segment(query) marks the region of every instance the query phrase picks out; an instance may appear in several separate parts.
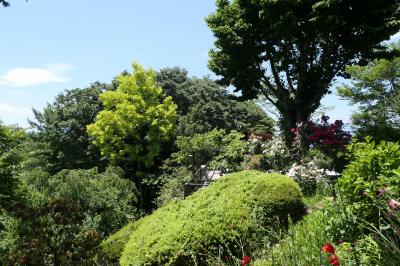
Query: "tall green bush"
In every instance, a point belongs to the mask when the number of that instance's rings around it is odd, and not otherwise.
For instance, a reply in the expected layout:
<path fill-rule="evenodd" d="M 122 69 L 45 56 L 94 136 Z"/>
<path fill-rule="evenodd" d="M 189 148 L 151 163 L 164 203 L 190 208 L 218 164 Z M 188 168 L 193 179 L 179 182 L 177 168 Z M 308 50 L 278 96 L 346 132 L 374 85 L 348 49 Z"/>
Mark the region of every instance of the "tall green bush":
<path fill-rule="evenodd" d="M 121 256 L 120 261 L 121 265 L 187 265 L 204 264 L 208 257 L 225 255 L 242 257 L 244 253 L 251 253 L 249 240 L 257 236 L 260 227 L 269 227 L 272 217 L 279 217 L 280 221 L 285 224 L 289 215 L 297 220 L 302 214 L 304 209 L 301 200 L 300 188 L 294 181 L 285 176 L 277 174 L 267 174 L 255 171 L 244 171 L 228 175 L 206 188 L 199 191 L 182 201 L 175 201 L 162 207 L 149 216 L 131 224 L 106 240 L 103 244 L 103 251 L 112 259 L 117 259 Z"/>
<path fill-rule="evenodd" d="M 400 147 L 399 143 L 387 142 L 382 141 L 378 144 L 368 138 L 364 142 L 354 143 L 349 146 L 350 156 L 350 162 L 342 174 L 338 181 L 338 185 L 341 194 L 355 209 L 360 219 L 370 219 L 378 216 L 378 209 L 375 208 L 377 200 L 387 200 L 391 197 L 400 197 L 400 180 L 394 171 L 400 168 Z"/>

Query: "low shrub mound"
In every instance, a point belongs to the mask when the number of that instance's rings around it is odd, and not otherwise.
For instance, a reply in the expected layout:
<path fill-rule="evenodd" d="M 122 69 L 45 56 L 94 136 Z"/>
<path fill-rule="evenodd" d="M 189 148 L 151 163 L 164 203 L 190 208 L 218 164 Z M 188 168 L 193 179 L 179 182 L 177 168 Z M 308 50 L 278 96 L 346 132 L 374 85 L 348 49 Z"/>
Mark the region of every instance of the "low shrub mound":
<path fill-rule="evenodd" d="M 282 225 L 287 225 L 288 215 L 295 220 L 299 219 L 304 211 L 299 187 L 291 178 L 278 174 L 268 174 L 256 171 L 244 171 L 225 176 L 205 189 L 200 190 L 184 200 L 172 202 L 162 207 L 150 215 L 130 224 L 103 242 L 103 251 L 111 260 L 120 258 L 120 265 L 201 265 L 206 263 L 209 258 L 214 257 L 222 258 L 243 257 L 243 253 L 250 254 L 249 246 L 245 243 L 254 235 L 260 233 L 259 227 L 265 228 L 272 224 L 273 217 L 278 217 Z"/>

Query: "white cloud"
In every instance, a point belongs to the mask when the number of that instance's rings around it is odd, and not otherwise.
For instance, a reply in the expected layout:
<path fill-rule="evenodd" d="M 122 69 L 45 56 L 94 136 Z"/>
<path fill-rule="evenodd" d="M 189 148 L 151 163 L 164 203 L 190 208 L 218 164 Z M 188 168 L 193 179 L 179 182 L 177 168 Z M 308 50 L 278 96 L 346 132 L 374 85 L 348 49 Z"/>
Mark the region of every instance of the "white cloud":
<path fill-rule="evenodd" d="M 3 116 L 4 114 L 9 115 L 30 115 L 31 113 L 31 109 L 24 107 L 19 107 L 6 104 L 1 104 L 0 102 L 0 112 Z"/>
<path fill-rule="evenodd" d="M 12 95 L 26 95 L 27 93 L 27 91 L 21 90 L 13 90 L 9 93 Z"/>
<path fill-rule="evenodd" d="M 4 75 L 0 76 L 0 85 L 4 85 L 14 87 L 24 87 L 46 83 L 54 83 L 66 82 L 70 80 L 69 78 L 65 76 L 63 72 L 74 67 L 67 64 L 53 64 L 40 68 L 27 68 L 23 67 L 10 69 Z"/>

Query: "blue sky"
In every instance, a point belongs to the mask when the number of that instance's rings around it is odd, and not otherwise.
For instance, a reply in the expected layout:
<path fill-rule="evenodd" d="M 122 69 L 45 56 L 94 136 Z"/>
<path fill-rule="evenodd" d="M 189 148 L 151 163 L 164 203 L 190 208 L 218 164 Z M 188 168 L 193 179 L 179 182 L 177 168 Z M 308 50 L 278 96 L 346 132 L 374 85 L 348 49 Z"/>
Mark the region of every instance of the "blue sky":
<path fill-rule="evenodd" d="M 97 80 L 108 82 L 116 75 L 125 69 L 130 71 L 132 60 L 156 70 L 164 67 L 177 66 L 186 68 L 191 76 L 213 75 L 207 68 L 207 54 L 209 49 L 213 47 L 213 36 L 203 19 L 215 9 L 214 0 L 121 0 L 107 1 L 103 0 L 67 1 L 41 0 L 13 0 L 9 8 L 0 8 L 0 24 L 2 28 L 0 48 L 0 118 L 6 123 L 27 126 L 27 118 L 32 117 L 31 108 L 40 110 L 58 94 L 64 90 L 78 87 L 82 88 Z M 338 100 L 335 95 L 330 95 L 322 103 L 336 108 L 328 113 L 332 118 L 349 120 L 350 112 L 346 102 Z"/>

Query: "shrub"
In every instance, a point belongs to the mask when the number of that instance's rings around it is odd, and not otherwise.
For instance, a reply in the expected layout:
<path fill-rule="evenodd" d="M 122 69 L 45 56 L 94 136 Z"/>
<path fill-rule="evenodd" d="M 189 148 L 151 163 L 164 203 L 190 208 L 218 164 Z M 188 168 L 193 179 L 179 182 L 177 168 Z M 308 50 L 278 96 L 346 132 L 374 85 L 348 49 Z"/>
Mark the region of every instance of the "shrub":
<path fill-rule="evenodd" d="M 60 198 L 38 208 L 31 208 L 23 204 L 16 204 L 13 208 L 14 214 L 20 218 L 24 223 L 20 235 L 21 241 L 16 248 L 8 255 L 9 265 L 95 265 L 95 261 L 101 239 L 100 234 L 94 229 L 82 226 L 84 216 L 79 207 L 79 206 L 68 200 Z"/>
<path fill-rule="evenodd" d="M 300 164 L 294 163 L 287 173 L 287 175 L 293 178 L 300 186 L 304 195 L 310 196 L 315 194 L 317 190 L 317 187 L 319 187 L 321 191 L 320 192 L 326 191 L 330 189 L 332 181 L 338 176 L 338 172 L 328 170 L 326 169 L 320 168 L 312 161 L 307 163 L 303 162 Z"/>
<path fill-rule="evenodd" d="M 261 143 L 261 148 L 263 156 L 261 162 L 261 167 L 265 170 L 272 170 L 278 172 L 286 172 L 291 162 L 293 162 L 294 158 L 293 151 L 289 150 L 282 138 L 277 137 L 270 141 L 266 143 Z"/>
<path fill-rule="evenodd" d="M 94 228 L 106 236 L 119 229 L 138 213 L 132 205 L 136 202 L 137 191 L 133 182 L 122 178 L 123 174 L 121 168 L 109 167 L 105 172 L 99 173 L 96 168 L 88 170 L 63 170 L 51 177 L 46 173 L 37 170 L 21 174 L 20 178 L 23 182 L 23 193 L 27 202 L 34 207 L 40 206 L 47 203 L 52 200 L 60 197 L 65 198 L 79 205 L 85 216 L 84 223 L 88 226 Z"/>
<path fill-rule="evenodd" d="M 377 144 L 369 139 L 364 142 L 354 143 L 349 146 L 350 156 L 350 162 L 347 166 L 338 182 L 339 189 L 344 197 L 354 208 L 359 218 L 368 220 L 378 216 L 378 210 L 376 207 L 376 201 L 385 199 L 389 200 L 388 196 L 396 198 L 400 196 L 400 179 L 395 175 L 395 170 L 400 168 L 400 146 L 398 143 L 384 142 Z M 380 191 L 389 193 L 379 193 Z"/>
<path fill-rule="evenodd" d="M 300 123 L 297 128 L 293 128 L 292 132 L 295 136 L 294 141 L 297 146 L 301 147 L 301 153 L 303 153 L 311 147 L 315 148 L 321 151 L 332 159 L 336 170 L 341 171 L 346 162 L 342 156 L 342 152 L 345 151 L 346 147 L 351 141 L 351 134 L 344 129 L 344 124 L 341 120 L 337 120 L 333 123 L 328 123 L 329 117 L 323 115 L 320 119 L 313 121 L 311 120 L 305 123 Z"/>
<path fill-rule="evenodd" d="M 242 258 L 244 252 L 250 252 L 245 241 L 252 237 L 252 232 L 258 232 L 257 225 L 268 227 L 269 218 L 278 217 L 283 224 L 287 223 L 288 214 L 296 220 L 303 214 L 303 208 L 299 186 L 289 178 L 278 174 L 267 174 L 255 171 L 244 171 L 228 175 L 206 188 L 199 191 L 182 201 L 172 202 L 162 207 L 150 215 L 126 227 L 108 239 L 103 244 L 103 250 L 110 257 L 115 259 L 117 255 L 122 254 L 120 261 L 121 265 L 189 265 L 195 263 L 201 264 L 214 254 L 223 253 Z M 261 221 L 254 217 L 267 217 Z M 122 241 L 127 241 L 123 251 Z M 119 250 L 115 250 L 115 243 L 118 243 Z M 130 230 L 129 242 L 127 235 Z M 239 248 L 238 243 L 242 243 Z"/>

